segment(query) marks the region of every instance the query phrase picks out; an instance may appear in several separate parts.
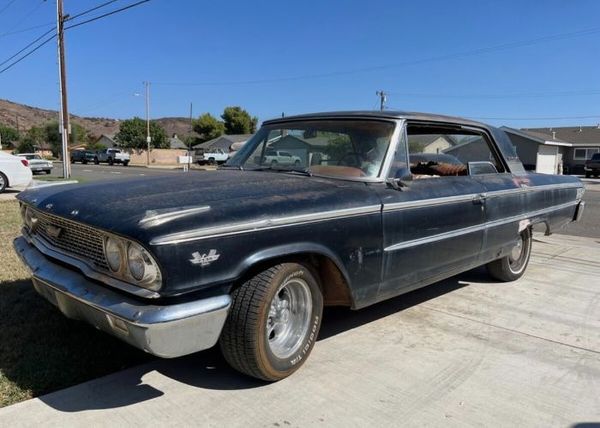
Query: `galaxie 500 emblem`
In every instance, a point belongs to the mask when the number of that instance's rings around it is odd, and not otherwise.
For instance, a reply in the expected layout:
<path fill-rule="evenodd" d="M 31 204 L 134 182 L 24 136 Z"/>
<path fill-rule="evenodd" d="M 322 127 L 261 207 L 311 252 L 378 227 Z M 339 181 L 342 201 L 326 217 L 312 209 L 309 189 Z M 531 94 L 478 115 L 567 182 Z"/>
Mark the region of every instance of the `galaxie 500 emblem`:
<path fill-rule="evenodd" d="M 194 265 L 207 266 L 213 262 L 219 259 L 220 256 L 215 249 L 211 249 L 208 254 L 201 254 L 197 252 L 192 253 L 192 259 L 189 260 Z"/>

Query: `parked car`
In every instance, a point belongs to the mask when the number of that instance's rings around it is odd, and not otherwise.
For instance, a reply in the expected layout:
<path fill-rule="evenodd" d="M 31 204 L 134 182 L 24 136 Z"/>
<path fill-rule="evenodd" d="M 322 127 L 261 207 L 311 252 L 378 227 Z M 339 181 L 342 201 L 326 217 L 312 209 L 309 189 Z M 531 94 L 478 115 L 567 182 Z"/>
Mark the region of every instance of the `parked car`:
<path fill-rule="evenodd" d="M 176 357 L 209 348 L 218 342 L 226 360 L 240 372 L 269 381 L 282 379 L 296 371 L 308 358 L 319 334 L 324 306 L 346 306 L 356 310 L 427 285 L 483 264 L 497 281 L 513 281 L 523 276 L 531 255 L 533 225 L 542 225 L 549 234 L 582 217 L 584 187 L 577 177 L 526 173 L 507 135 L 502 130 L 473 121 L 436 115 L 384 111 L 325 113 L 268 120 L 237 154 L 217 171 L 124 181 L 119 187 L 92 183 L 79 188 L 68 185 L 27 191 L 19 195 L 24 225 L 22 236 L 13 241 L 17 253 L 33 271 L 34 288 L 69 317 L 84 320 L 134 346 L 161 357 Z M 273 142 L 272 135 L 290 136 L 284 144 L 311 161 L 309 166 L 273 168 L 262 154 Z M 442 151 L 448 156 L 423 157 L 429 148 L 423 141 L 450 141 Z"/>
<path fill-rule="evenodd" d="M 94 162 L 96 158 L 96 156 L 95 152 L 88 150 L 74 150 L 70 152 L 70 157 L 71 163 L 80 162 L 83 164 L 87 164 L 89 162 Z"/>
<path fill-rule="evenodd" d="M 32 179 L 32 172 L 29 167 L 29 163 L 27 159 L 20 157 L 11 155 L 7 153 L 0 151 L 0 193 L 3 193 L 8 187 L 23 187 L 29 185 Z"/>
<path fill-rule="evenodd" d="M 301 165 L 301 158 L 290 153 L 285 151 L 280 151 L 268 149 L 265 152 L 264 159 L 263 163 L 271 165 Z"/>
<path fill-rule="evenodd" d="M 207 150 L 197 150 L 195 156 L 196 154 L 196 160 L 199 165 L 203 165 L 207 164 L 212 165 L 225 163 L 229 157 L 229 153 L 221 149 L 209 149 Z"/>
<path fill-rule="evenodd" d="M 585 163 L 584 169 L 586 178 L 590 178 L 591 176 L 598 177 L 600 176 L 600 153 L 596 153 L 588 160 Z"/>
<path fill-rule="evenodd" d="M 49 160 L 43 159 L 39 154 L 33 153 L 21 153 L 23 154 L 18 154 L 18 156 L 28 160 L 29 166 L 33 174 L 38 173 L 42 173 L 51 174 L 53 167 L 53 162 Z"/>
<path fill-rule="evenodd" d="M 123 164 L 124 166 L 128 166 L 130 159 L 130 154 L 123 152 L 119 149 L 111 148 L 106 149 L 95 152 L 94 162 L 95 164 L 104 163 L 108 163 L 109 165 L 118 164 Z"/>

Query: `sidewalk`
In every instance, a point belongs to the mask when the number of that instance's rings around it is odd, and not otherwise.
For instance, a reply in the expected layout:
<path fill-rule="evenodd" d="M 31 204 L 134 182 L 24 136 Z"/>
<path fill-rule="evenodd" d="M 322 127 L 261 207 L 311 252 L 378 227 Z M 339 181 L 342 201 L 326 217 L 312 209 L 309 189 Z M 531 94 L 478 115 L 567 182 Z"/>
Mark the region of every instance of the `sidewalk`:
<path fill-rule="evenodd" d="M 592 239 L 558 235 L 547 237 L 536 234 L 531 262 L 525 277 L 514 283 L 494 283 L 483 270 L 472 271 L 358 312 L 332 308 L 325 311 L 322 331 L 311 358 L 299 372 L 284 381 L 267 385 L 231 371 L 215 349 L 175 360 L 159 360 L 0 410 L 0 426 L 120 426 L 124 425 L 205 426 L 423 426 L 573 426 L 600 421 L 600 243 Z"/>

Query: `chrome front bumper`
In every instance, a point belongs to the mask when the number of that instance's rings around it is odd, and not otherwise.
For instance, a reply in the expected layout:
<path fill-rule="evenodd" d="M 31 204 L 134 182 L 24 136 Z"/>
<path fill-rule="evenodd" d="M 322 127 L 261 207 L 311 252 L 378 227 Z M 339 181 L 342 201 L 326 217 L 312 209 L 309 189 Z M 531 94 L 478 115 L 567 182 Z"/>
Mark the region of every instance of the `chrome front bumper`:
<path fill-rule="evenodd" d="M 53 262 L 26 241 L 22 236 L 14 240 L 14 249 L 33 274 L 32 282 L 37 292 L 57 307 L 69 318 L 86 321 L 101 330 L 113 335 L 130 344 L 156 356 L 167 358 L 177 357 L 210 348 L 216 344 L 226 319 L 232 298 L 228 295 L 218 296 L 196 301 L 165 306 L 144 303 L 115 292 L 100 284 L 88 279 L 81 274 Z"/>

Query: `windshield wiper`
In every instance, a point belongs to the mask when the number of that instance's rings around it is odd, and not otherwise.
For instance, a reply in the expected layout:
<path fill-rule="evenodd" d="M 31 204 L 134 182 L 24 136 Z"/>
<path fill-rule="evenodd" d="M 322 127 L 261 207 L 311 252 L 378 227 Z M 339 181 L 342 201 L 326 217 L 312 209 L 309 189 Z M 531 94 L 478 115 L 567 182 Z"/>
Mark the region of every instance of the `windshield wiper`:
<path fill-rule="evenodd" d="M 241 166 L 243 165 L 222 165 L 217 168 L 219 169 L 230 169 L 243 170 L 245 169 Z"/>
<path fill-rule="evenodd" d="M 286 168 L 277 166 L 269 165 L 260 166 L 255 168 L 249 169 L 249 171 L 272 171 L 277 172 L 296 173 L 308 176 L 313 176 L 312 171 L 308 168 L 296 169 L 298 168 Z"/>

